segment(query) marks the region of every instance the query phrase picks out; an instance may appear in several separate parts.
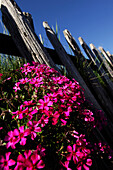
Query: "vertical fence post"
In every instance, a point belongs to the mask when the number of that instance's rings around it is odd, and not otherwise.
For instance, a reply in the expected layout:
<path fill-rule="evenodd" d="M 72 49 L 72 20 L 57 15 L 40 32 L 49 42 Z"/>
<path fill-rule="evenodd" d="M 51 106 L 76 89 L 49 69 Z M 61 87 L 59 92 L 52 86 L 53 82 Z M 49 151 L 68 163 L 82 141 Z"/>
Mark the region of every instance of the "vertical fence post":
<path fill-rule="evenodd" d="M 79 37 L 78 39 L 80 43 L 80 44 L 89 58 L 90 60 L 91 58 L 91 62 L 92 61 L 94 65 L 96 65 L 95 58 L 94 54 L 92 52 L 85 42 L 84 41 L 82 37 Z"/>

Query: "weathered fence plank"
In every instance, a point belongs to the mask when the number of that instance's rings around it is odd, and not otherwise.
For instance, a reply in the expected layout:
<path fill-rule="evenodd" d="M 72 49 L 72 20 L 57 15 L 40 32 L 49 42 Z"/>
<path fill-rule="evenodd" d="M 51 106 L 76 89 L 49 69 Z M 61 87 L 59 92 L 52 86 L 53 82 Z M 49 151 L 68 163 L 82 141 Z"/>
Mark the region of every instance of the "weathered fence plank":
<path fill-rule="evenodd" d="M 99 47 L 99 49 L 102 53 L 112 68 L 113 68 L 113 63 L 111 59 L 110 61 L 110 58 L 107 54 L 105 50 L 101 47 Z"/>
<path fill-rule="evenodd" d="M 27 12 L 23 12 L 23 13 L 26 18 L 26 19 L 31 26 L 33 30 L 34 31 L 35 31 L 34 26 L 33 19 L 31 14 Z"/>
<path fill-rule="evenodd" d="M 113 78 L 113 71 L 107 62 L 105 58 L 104 60 L 104 58 L 96 47 L 92 44 L 90 44 L 90 46 L 92 50 L 97 57 L 100 61 L 102 63 L 103 63 L 105 69 L 106 67 L 106 69 L 111 77 Z"/>
<path fill-rule="evenodd" d="M 95 98 L 99 100 L 99 102 L 106 113 L 112 121 L 113 123 L 113 104 L 107 93 L 104 88 L 103 88 L 98 80 L 99 79 L 94 79 L 95 77 L 94 73 L 93 72 L 93 71 L 90 66 L 88 66 L 86 71 L 87 71 L 88 75 L 89 75 L 88 80 L 90 83 L 91 87 L 89 87 L 93 90 L 91 91 L 94 92 Z M 66 39 L 74 53 L 76 46 L 75 48 L 76 43 L 73 41 L 75 41 L 74 39 L 68 30 L 65 30 L 64 33 Z M 92 78 L 93 76 L 93 78 L 91 81 L 90 74 Z M 79 60 L 79 55 L 77 55 L 78 57 L 78 62 Z M 85 57 L 81 55 L 82 59 L 83 58 Z M 85 63 L 88 65 L 87 62 Z"/>
<path fill-rule="evenodd" d="M 95 57 L 91 50 L 90 49 L 81 37 L 78 38 L 78 39 L 80 43 L 80 44 L 89 58 L 90 58 L 94 65 L 96 65 Z"/>
<path fill-rule="evenodd" d="M 108 51 L 106 51 L 107 54 L 112 62 L 113 64 L 113 58 L 112 54 Z"/>
<path fill-rule="evenodd" d="M 83 39 L 83 38 L 80 37 L 78 38 L 81 45 L 86 53 L 88 57 L 90 57 L 93 62 L 97 67 L 97 70 L 100 75 L 102 79 L 106 84 L 107 87 L 106 88 L 109 93 L 110 97 L 113 98 L 113 83 L 110 79 L 108 75 L 106 73 L 101 64 L 96 58 L 96 57 L 88 46 Z"/>
<path fill-rule="evenodd" d="M 86 59 L 82 53 L 79 47 L 78 46 L 78 45 L 75 40 L 74 37 L 73 38 L 71 34 L 66 28 L 63 32 L 66 39 L 66 40 L 71 48 L 73 52 L 75 55 L 76 60 L 79 61 L 78 63 L 82 62 L 82 65 L 84 61 L 85 65 L 84 69 L 88 70 L 86 69 L 88 69 L 87 66 L 88 68 L 91 63 L 90 61 L 91 61 L 90 59 L 88 63 L 88 59 L 87 61 Z"/>
<path fill-rule="evenodd" d="M 54 67 L 57 71 L 57 69 L 54 62 L 53 61 L 43 46 L 33 30 L 33 29 L 22 12 L 18 6 L 15 1 L 9 0 L 1 0 L 1 6 L 2 16 L 3 22 L 9 31 L 12 36 L 14 42 L 22 56 L 27 58 L 30 62 L 34 60 L 34 61 L 38 61 L 38 62 L 47 64 L 49 66 Z"/>
<path fill-rule="evenodd" d="M 107 54 L 110 58 L 112 61 L 112 56 L 110 52 L 108 51 L 106 51 Z"/>

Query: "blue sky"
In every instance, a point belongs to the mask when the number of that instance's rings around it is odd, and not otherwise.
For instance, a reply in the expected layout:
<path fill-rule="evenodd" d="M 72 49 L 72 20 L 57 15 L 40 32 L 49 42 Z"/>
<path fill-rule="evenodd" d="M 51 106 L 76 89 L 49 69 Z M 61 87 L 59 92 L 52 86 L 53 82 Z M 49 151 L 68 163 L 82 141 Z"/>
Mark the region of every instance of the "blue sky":
<path fill-rule="evenodd" d="M 60 0 L 16 0 L 17 3 L 21 9 L 23 11 L 31 13 L 34 21 L 35 30 L 37 35 L 41 34 L 44 39 L 45 46 L 51 47 L 49 41 L 46 36 L 45 31 L 42 25 L 43 21 L 47 21 L 52 28 L 52 25 L 55 29 L 56 21 L 57 21 L 59 29 L 60 36 L 61 38 L 61 42 L 68 52 L 69 48 L 63 34 L 64 29 L 68 29 L 78 44 L 79 45 L 78 37 L 80 36 L 84 39 L 87 44 L 93 43 L 96 47 L 102 46 L 106 51 L 110 51 L 111 54 L 113 54 L 113 0 Z M 0 32 L 2 32 L 1 28 L 0 27 Z"/>

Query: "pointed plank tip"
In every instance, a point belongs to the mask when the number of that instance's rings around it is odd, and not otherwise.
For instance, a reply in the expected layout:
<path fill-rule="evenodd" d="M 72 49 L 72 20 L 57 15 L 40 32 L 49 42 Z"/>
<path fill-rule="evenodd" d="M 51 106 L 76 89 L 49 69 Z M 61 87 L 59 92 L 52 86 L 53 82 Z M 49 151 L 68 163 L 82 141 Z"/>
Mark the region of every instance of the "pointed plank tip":
<path fill-rule="evenodd" d="M 94 49 L 95 48 L 93 44 L 91 42 L 90 47 L 92 49 Z"/>
<path fill-rule="evenodd" d="M 111 53 L 108 51 L 105 52 L 109 55 L 107 56 L 111 56 Z"/>
<path fill-rule="evenodd" d="M 66 34 L 70 32 L 66 29 L 62 32 L 65 33 L 66 33 Z"/>
<path fill-rule="evenodd" d="M 44 28 L 48 27 L 48 22 L 47 21 L 43 21 L 43 26 Z"/>
<path fill-rule="evenodd" d="M 100 46 L 98 49 L 101 50 L 103 50 L 103 47 Z"/>
<path fill-rule="evenodd" d="M 69 29 L 66 29 L 63 31 L 65 37 L 66 36 L 71 36 L 71 33 L 67 30 Z"/>
<path fill-rule="evenodd" d="M 80 45 L 84 44 L 84 42 L 82 38 L 83 37 L 79 37 L 78 39 L 80 43 Z"/>

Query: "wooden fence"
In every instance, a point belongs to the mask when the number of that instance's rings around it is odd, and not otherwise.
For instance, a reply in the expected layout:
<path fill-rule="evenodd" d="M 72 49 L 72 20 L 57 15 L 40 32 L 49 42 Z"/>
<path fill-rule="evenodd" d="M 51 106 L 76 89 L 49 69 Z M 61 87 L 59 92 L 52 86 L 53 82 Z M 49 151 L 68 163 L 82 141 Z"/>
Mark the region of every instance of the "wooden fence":
<path fill-rule="evenodd" d="M 67 71 L 71 77 L 76 79 L 85 90 L 85 95 L 86 99 L 92 103 L 94 109 L 98 109 L 103 111 L 104 115 L 108 118 L 108 124 L 104 130 L 104 132 L 100 132 L 97 128 L 96 131 L 97 136 L 107 142 L 112 146 L 113 136 L 113 55 L 105 51 L 101 46 L 98 50 L 93 44 L 87 45 L 83 38 L 79 37 L 80 44 L 88 57 L 88 59 L 85 58 L 75 40 L 71 34 L 67 29 L 63 31 L 65 38 L 67 42 L 73 51 L 74 55 L 68 55 L 63 46 L 57 37 L 55 33 L 51 28 L 47 22 L 43 22 L 43 26 L 45 29 L 47 36 L 51 43 L 54 48 L 54 50 L 44 47 L 40 41 L 34 30 L 32 18 L 28 13 L 23 13 L 14 0 L 1 0 L 1 4 L 2 18 L 3 22 L 9 31 L 11 36 L 0 34 L 0 53 L 24 57 L 26 57 L 27 61 L 30 62 L 34 60 L 42 64 L 43 63 L 58 70 L 57 64 L 65 66 Z M 104 83 L 104 85 L 100 84 L 99 77 Z M 94 73 L 98 74 L 98 79 L 96 74 Z"/>

